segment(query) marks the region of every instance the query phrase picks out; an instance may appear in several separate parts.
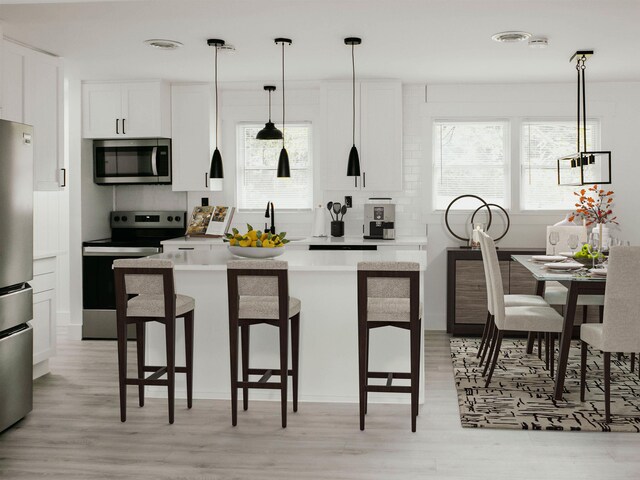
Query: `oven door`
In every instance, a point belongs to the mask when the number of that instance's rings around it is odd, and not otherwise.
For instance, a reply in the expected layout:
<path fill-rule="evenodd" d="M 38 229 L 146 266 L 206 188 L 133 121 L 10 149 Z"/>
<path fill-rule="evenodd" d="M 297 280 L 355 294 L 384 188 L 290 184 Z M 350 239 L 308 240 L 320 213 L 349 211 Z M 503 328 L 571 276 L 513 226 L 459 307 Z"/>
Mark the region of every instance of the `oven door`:
<path fill-rule="evenodd" d="M 98 184 L 171 184 L 171 143 L 169 139 L 151 139 L 149 140 L 116 140 L 94 141 L 94 181 Z"/>
<path fill-rule="evenodd" d="M 122 258 L 140 258 L 162 252 L 160 247 L 104 247 L 84 246 L 83 251 L 83 339 L 117 339 L 115 296 L 115 285 L 112 267 L 114 260 Z M 128 335 L 129 339 L 135 338 L 135 329 L 130 325 Z"/>

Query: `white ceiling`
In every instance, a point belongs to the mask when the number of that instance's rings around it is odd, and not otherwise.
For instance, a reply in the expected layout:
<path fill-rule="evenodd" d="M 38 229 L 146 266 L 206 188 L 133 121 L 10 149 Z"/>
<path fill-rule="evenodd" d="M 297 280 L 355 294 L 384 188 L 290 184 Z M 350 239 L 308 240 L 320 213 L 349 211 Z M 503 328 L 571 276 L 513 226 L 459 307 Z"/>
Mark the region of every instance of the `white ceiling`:
<path fill-rule="evenodd" d="M 211 81 L 213 50 L 205 44 L 208 37 L 222 38 L 236 47 L 236 52 L 220 54 L 220 81 L 273 81 L 279 78 L 280 49 L 272 41 L 277 35 L 293 38 L 293 45 L 287 48 L 287 79 L 292 80 L 313 80 L 348 77 L 350 73 L 350 49 L 342 43 L 345 36 L 362 36 L 363 44 L 355 49 L 357 70 L 360 76 L 399 78 L 406 82 L 449 83 L 542 82 L 574 82 L 574 69 L 568 62 L 570 55 L 577 49 L 594 49 L 597 53 L 588 63 L 588 80 L 613 81 L 640 80 L 638 24 L 640 20 L 640 1 L 628 0 L 270 0 L 173 0 L 61 2 L 46 0 L 37 4 L 20 0 L 0 0 L 0 14 L 6 36 L 65 57 L 68 68 L 86 79 L 164 78 L 174 81 Z M 531 49 L 525 44 L 498 44 L 490 39 L 491 35 L 504 30 L 522 30 L 549 37 L 550 45 L 546 50 Z M 165 52 L 145 46 L 142 42 L 150 38 L 169 38 L 185 43 L 180 50 Z"/>

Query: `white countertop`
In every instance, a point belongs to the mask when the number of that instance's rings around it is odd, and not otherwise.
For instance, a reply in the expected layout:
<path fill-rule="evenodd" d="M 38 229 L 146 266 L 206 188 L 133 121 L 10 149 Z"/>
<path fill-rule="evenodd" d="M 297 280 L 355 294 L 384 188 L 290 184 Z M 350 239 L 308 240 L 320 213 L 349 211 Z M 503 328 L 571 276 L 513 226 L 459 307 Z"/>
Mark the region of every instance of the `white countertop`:
<path fill-rule="evenodd" d="M 418 262 L 422 271 L 426 270 L 426 251 L 410 250 L 370 251 L 318 251 L 290 250 L 275 259 L 289 262 L 289 271 L 356 271 L 358 262 L 365 261 L 403 261 Z M 226 249 L 215 249 L 210 251 L 190 251 L 168 252 L 151 256 L 150 258 L 169 259 L 173 261 L 176 271 L 225 271 L 228 260 L 240 258 L 233 255 Z"/>
<path fill-rule="evenodd" d="M 385 240 L 365 239 L 361 236 L 329 237 L 306 237 L 306 238 L 291 236 L 292 244 L 299 245 L 368 245 L 397 246 L 401 245 L 406 246 L 423 246 L 427 244 L 427 236 L 400 236 L 393 240 Z M 184 245 L 189 243 L 194 244 L 223 245 L 223 238 L 193 237 L 178 237 L 178 238 L 166 240 L 161 243 L 164 245 Z"/>

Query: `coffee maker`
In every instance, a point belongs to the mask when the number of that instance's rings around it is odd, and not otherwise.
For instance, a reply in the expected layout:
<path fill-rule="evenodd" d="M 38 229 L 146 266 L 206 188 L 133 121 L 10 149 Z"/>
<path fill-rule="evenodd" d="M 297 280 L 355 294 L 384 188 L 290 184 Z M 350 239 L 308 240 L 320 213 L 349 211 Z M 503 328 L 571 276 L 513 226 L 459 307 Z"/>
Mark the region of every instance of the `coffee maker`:
<path fill-rule="evenodd" d="M 364 206 L 364 223 L 363 230 L 365 239 L 378 239 L 393 240 L 395 237 L 395 205 L 390 198 L 370 198 Z"/>

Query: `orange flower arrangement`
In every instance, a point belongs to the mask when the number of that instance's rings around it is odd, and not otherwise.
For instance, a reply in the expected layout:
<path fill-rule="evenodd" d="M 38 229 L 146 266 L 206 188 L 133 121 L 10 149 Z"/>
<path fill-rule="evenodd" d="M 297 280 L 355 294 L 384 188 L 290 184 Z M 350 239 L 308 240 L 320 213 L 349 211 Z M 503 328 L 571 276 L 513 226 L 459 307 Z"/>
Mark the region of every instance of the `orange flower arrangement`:
<path fill-rule="evenodd" d="M 572 221 L 577 217 L 586 220 L 586 225 L 611 223 L 618 224 L 616 216 L 612 217 L 613 213 L 612 209 L 614 202 L 613 197 L 614 191 L 607 191 L 598 188 L 598 185 L 594 185 L 587 190 L 583 189 L 579 192 L 573 192 L 579 198 L 579 202 L 575 204 L 576 211 L 572 213 L 568 220 Z"/>

